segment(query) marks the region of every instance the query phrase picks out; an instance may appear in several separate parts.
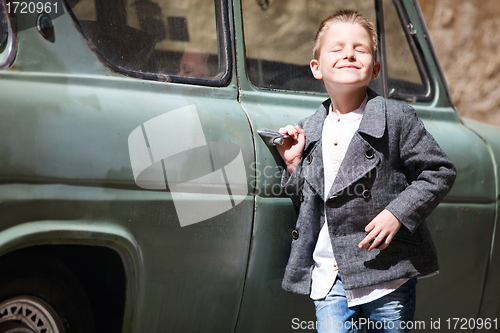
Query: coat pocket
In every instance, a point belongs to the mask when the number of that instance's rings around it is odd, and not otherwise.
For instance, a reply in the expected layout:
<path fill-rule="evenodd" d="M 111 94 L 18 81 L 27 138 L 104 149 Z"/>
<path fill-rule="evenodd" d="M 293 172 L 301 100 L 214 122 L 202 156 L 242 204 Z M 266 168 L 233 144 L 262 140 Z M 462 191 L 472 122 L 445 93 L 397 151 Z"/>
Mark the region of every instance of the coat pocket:
<path fill-rule="evenodd" d="M 420 229 L 417 229 L 412 235 L 410 232 L 403 224 L 396 234 L 393 239 L 393 241 L 398 241 L 415 244 L 419 245 L 424 243 L 424 238 L 422 234 Z"/>

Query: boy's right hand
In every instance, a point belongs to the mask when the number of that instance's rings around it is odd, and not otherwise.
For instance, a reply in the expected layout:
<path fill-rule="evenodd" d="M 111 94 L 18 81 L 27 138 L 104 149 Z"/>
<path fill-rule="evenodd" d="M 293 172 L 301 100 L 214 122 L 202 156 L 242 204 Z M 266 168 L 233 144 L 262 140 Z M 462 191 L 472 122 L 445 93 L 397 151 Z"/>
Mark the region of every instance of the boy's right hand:
<path fill-rule="evenodd" d="M 301 158 L 305 143 L 305 139 L 304 132 L 298 125 L 294 126 L 289 125 L 284 128 L 280 128 L 279 131 L 280 133 L 289 135 L 291 137 L 284 139 L 283 145 L 276 146 L 279 153 L 283 159 L 287 167 L 289 173 L 292 174 L 299 162 Z"/>

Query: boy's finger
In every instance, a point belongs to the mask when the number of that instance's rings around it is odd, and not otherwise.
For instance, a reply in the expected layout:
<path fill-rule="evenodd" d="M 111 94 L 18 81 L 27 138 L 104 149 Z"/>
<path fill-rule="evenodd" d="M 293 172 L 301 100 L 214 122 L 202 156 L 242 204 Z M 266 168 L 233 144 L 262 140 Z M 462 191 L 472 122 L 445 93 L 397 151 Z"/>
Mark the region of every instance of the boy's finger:
<path fill-rule="evenodd" d="M 390 235 L 388 235 L 385 239 L 383 243 L 379 248 L 379 250 L 383 250 L 389 246 L 392 241 L 392 236 Z"/>
<path fill-rule="evenodd" d="M 283 134 L 289 134 L 290 131 L 294 131 L 294 127 L 290 125 L 285 126 L 284 128 L 280 128 L 278 131 Z"/>
<path fill-rule="evenodd" d="M 367 245 L 369 241 L 368 240 L 368 236 L 364 238 L 358 245 L 358 246 L 361 250 L 365 245 Z"/>
<path fill-rule="evenodd" d="M 297 125 L 295 125 L 294 128 L 294 133 L 293 137 L 296 139 L 299 139 L 299 135 L 304 134 L 304 131 Z"/>
<path fill-rule="evenodd" d="M 284 128 L 281 128 L 277 131 L 280 133 L 284 135 L 288 135 L 284 138 L 285 141 L 291 139 L 296 140 L 298 136 L 297 132 L 295 132 L 295 128 L 293 126 L 289 125 Z"/>
<path fill-rule="evenodd" d="M 378 249 L 381 251 L 383 250 L 389 245 L 387 241 L 387 237 L 386 239 Z"/>
<path fill-rule="evenodd" d="M 285 134 L 290 136 L 291 138 L 296 139 L 297 139 L 299 134 L 296 128 L 296 127 L 289 125 L 284 128 L 280 128 L 279 131 L 281 134 Z"/>
<path fill-rule="evenodd" d="M 372 243 L 368 246 L 367 251 L 368 252 L 369 252 L 377 247 L 381 242 L 384 238 L 379 236 L 380 234 L 378 236 L 374 238 Z"/>
<path fill-rule="evenodd" d="M 374 240 L 377 235 L 373 233 L 369 233 L 358 245 L 358 246 L 360 249 L 364 247 L 369 244 L 372 240 Z"/>
<path fill-rule="evenodd" d="M 298 139 L 299 135 L 304 133 L 304 131 L 297 125 L 293 127 L 294 131 L 294 138 L 297 139 Z"/>
<path fill-rule="evenodd" d="M 389 245 L 389 244 L 386 244 L 387 240 L 388 240 L 390 244 L 390 241 L 389 235 L 385 235 L 381 232 L 375 232 L 371 231 L 358 245 L 360 249 L 367 245 L 368 245 L 367 249 L 367 252 L 369 252 L 375 248 L 380 245 L 381 247 L 378 249 L 381 250 Z"/>

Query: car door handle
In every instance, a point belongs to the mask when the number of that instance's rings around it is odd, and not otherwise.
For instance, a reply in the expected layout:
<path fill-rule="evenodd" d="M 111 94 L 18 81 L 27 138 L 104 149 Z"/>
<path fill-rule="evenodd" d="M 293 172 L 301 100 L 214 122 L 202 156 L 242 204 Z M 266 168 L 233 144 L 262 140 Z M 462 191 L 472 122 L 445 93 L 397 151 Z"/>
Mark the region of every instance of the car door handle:
<path fill-rule="evenodd" d="M 290 137 L 289 135 L 280 133 L 276 131 L 268 129 L 259 129 L 257 132 L 261 137 L 266 144 L 270 146 L 282 145 L 285 139 Z"/>

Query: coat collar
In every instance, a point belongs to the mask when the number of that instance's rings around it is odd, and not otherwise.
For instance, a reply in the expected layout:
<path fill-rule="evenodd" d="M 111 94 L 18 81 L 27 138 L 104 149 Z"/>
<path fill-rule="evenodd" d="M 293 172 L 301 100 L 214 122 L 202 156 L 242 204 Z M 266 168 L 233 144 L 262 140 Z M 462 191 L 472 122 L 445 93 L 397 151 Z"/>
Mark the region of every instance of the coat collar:
<path fill-rule="evenodd" d="M 368 98 L 358 132 L 367 134 L 375 138 L 381 138 L 385 132 L 386 116 L 386 112 L 385 99 L 369 88 L 367 90 Z M 315 113 L 307 119 L 303 126 L 303 128 L 306 133 L 306 139 L 304 151 L 308 151 L 311 147 L 309 146 L 321 140 L 324 121 L 326 119 L 331 102 L 329 98 L 321 104 L 321 105 Z"/>
<path fill-rule="evenodd" d="M 375 138 L 380 138 L 384 135 L 386 124 L 386 107 L 384 98 L 380 96 L 372 90 L 368 88 L 368 99 L 360 126 L 358 132 L 367 134 Z"/>

